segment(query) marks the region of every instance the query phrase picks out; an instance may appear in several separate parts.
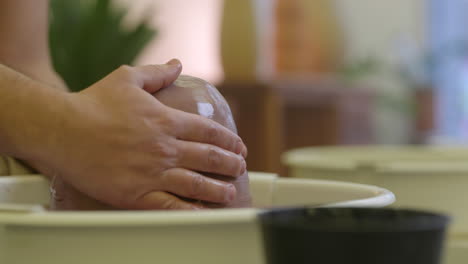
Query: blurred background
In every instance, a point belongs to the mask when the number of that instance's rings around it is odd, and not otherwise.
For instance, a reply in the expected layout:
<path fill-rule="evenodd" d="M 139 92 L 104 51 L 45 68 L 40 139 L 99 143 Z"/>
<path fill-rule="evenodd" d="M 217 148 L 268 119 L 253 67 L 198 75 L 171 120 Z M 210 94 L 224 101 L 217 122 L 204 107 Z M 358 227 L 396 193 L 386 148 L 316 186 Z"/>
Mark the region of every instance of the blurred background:
<path fill-rule="evenodd" d="M 241 135 L 249 148 L 248 164 L 250 170 L 286 173 L 280 159 L 282 153 L 290 149 L 307 146 L 352 145 L 360 144 L 462 144 L 468 142 L 468 33 L 464 26 L 464 16 L 468 8 L 468 0 L 402 0 L 384 1 L 362 0 L 170 0 L 91 0 L 69 1 L 52 0 L 50 40 L 55 67 L 69 85 L 77 92 L 122 64 L 163 63 L 172 58 L 178 58 L 184 63 L 184 73 L 203 78 L 214 83 L 230 103 Z"/>

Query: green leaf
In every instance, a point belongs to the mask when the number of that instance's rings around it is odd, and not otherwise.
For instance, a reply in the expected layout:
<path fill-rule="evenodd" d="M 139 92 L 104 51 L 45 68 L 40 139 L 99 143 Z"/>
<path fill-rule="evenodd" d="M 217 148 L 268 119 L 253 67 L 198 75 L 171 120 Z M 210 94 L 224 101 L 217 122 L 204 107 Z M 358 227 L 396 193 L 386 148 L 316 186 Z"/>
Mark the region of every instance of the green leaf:
<path fill-rule="evenodd" d="M 132 64 L 143 49 L 156 35 L 157 31 L 149 26 L 145 18 L 133 28 L 129 29 L 123 26 L 123 21 L 129 10 L 115 7 L 111 0 L 52 0 L 50 6 L 50 29 L 49 36 L 52 59 L 55 69 L 61 76 L 72 91 L 79 91 L 94 83 L 123 64 Z"/>

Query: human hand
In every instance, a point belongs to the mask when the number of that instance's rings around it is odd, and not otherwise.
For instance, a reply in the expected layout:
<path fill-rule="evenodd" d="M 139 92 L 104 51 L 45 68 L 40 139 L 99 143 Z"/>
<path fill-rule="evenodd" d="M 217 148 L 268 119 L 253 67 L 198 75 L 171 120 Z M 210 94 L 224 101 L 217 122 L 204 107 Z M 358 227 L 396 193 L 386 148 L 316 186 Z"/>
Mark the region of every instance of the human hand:
<path fill-rule="evenodd" d="M 220 92 L 210 83 L 202 79 L 185 75 L 181 75 L 173 84 L 153 94 L 157 100 L 167 106 L 172 108 L 206 117 L 218 123 L 237 134 L 237 128 L 229 105 Z M 241 176 L 236 178 L 219 175 L 211 173 L 203 173 L 203 175 L 219 180 L 232 183 L 236 188 L 237 194 L 236 199 L 227 204 L 199 203 L 209 208 L 222 208 L 247 207 L 251 207 L 251 198 L 249 186 L 249 180 L 248 173 L 246 172 Z"/>
<path fill-rule="evenodd" d="M 203 176 L 195 171 L 219 174 L 234 177 L 244 174 L 246 167 L 244 159 L 246 148 L 239 137 L 214 121 L 167 107 L 162 104 L 150 94 L 172 83 L 181 72 L 180 62 L 173 61 L 166 65 L 134 67 L 123 66 L 95 84 L 79 93 L 67 95 L 67 108 L 58 128 L 59 132 L 53 135 L 55 143 L 48 148 L 48 158 L 42 158 L 42 162 L 56 174 L 82 192 L 100 201 L 118 208 L 129 209 L 194 209 L 198 206 L 176 196 L 216 203 L 228 203 L 236 197 L 236 190 L 232 184 Z"/>

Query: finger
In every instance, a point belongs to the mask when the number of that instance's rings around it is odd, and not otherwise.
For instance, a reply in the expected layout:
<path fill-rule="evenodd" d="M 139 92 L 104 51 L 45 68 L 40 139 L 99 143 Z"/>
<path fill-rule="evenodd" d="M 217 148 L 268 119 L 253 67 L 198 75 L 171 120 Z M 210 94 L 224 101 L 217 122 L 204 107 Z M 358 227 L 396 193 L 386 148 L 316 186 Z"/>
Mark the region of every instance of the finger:
<path fill-rule="evenodd" d="M 240 154 L 245 158 L 247 154 L 247 149 L 240 137 L 233 132 L 212 120 L 193 114 L 178 111 L 176 129 L 176 135 L 179 139 L 214 145 L 234 153 Z"/>
<path fill-rule="evenodd" d="M 210 178 L 189 170 L 178 168 L 165 170 L 159 186 L 164 190 L 171 193 L 187 198 L 206 201 L 215 203 L 226 204 L 234 200 L 236 196 L 236 190 L 233 184 L 228 183 Z"/>
<path fill-rule="evenodd" d="M 170 85 L 177 79 L 180 74 L 182 70 L 182 66 L 179 60 L 174 59 L 163 65 L 150 65 L 140 66 L 134 67 L 137 85 L 145 90 L 150 93 L 154 93 L 161 89 Z"/>
<path fill-rule="evenodd" d="M 202 204 L 197 204 L 184 201 L 174 195 L 165 192 L 159 191 L 153 191 L 155 192 L 150 192 L 146 194 L 137 200 L 137 204 L 135 209 L 144 210 L 198 210 L 203 208 Z"/>
<path fill-rule="evenodd" d="M 177 167 L 182 167 L 191 170 L 224 175 L 226 176 L 237 177 L 243 174 L 246 170 L 246 163 L 242 156 L 238 155 L 215 146 L 206 144 L 180 140 L 176 142 L 176 146 L 178 155 L 177 160 Z"/>

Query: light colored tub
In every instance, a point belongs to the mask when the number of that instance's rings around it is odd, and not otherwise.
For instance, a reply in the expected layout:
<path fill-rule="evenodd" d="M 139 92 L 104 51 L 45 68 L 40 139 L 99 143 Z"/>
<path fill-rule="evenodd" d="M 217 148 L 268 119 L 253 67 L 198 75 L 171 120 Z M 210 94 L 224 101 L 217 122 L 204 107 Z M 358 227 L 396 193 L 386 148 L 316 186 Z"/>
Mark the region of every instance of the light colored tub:
<path fill-rule="evenodd" d="M 181 211 L 175 212 L 163 211 L 141 212 L 48 212 L 41 209 L 49 200 L 48 181 L 38 176 L 0 177 L 0 263 L 71 264 L 86 263 L 115 264 L 140 263 L 194 263 L 215 264 L 264 263 L 260 230 L 257 221 L 257 214 L 262 209 L 237 209 L 207 210 L 195 212 Z M 391 204 L 395 199 L 392 193 L 384 189 L 372 186 L 336 182 L 295 179 L 281 179 L 272 174 L 251 173 L 251 186 L 254 204 L 258 207 L 312 205 L 375 207 L 381 207 Z"/>
<path fill-rule="evenodd" d="M 283 161 L 288 167 L 289 175 L 295 178 L 322 179 L 377 185 L 391 190 L 395 193 L 397 200 L 394 206 L 417 208 L 446 213 L 452 216 L 453 220 L 450 230 L 450 237 L 447 263 L 466 263 L 466 258 L 461 258 L 462 255 L 468 257 L 468 198 L 468 148 L 431 146 L 423 147 L 372 146 L 364 147 L 317 147 L 292 150 L 283 155 Z"/>

